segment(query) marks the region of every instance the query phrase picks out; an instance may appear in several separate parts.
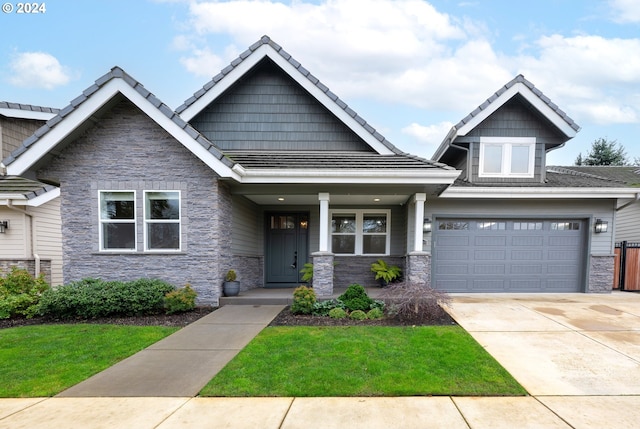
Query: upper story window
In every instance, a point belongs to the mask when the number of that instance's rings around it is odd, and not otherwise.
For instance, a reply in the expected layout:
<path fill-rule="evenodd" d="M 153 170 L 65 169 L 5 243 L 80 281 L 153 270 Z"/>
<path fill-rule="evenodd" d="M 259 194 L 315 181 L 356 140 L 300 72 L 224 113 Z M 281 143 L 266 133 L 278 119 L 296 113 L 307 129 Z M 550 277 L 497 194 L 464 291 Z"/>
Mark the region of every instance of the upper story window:
<path fill-rule="evenodd" d="M 331 251 L 336 254 L 367 255 L 389 255 L 390 245 L 389 232 L 390 212 L 386 210 L 333 210 L 331 214 Z"/>
<path fill-rule="evenodd" d="M 136 250 L 136 232 L 135 209 L 135 191 L 100 191 L 99 199 L 100 211 L 100 250 Z"/>
<path fill-rule="evenodd" d="M 180 250 L 180 195 L 179 191 L 145 191 L 145 213 L 144 217 L 145 231 L 145 250 Z"/>
<path fill-rule="evenodd" d="M 497 177 L 530 178 L 534 177 L 535 153 L 535 145 L 536 141 L 535 137 L 480 137 L 480 144 L 479 177 Z"/>

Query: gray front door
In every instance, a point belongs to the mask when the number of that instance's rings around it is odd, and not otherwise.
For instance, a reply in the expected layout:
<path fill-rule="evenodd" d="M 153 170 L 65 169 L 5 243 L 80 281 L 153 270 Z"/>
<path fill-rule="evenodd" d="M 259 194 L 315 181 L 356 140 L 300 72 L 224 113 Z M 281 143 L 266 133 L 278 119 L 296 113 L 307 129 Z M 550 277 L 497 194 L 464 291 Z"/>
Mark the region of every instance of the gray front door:
<path fill-rule="evenodd" d="M 584 290 L 583 282 L 586 254 L 586 223 L 579 219 L 450 219 L 442 218 L 437 220 L 433 233 L 433 281 L 435 288 L 451 292 L 580 292 Z"/>
<path fill-rule="evenodd" d="M 309 217 L 307 213 L 268 213 L 266 219 L 266 250 L 265 254 L 266 274 L 266 287 L 297 287 L 302 283 L 300 271 L 307 261 Z"/>

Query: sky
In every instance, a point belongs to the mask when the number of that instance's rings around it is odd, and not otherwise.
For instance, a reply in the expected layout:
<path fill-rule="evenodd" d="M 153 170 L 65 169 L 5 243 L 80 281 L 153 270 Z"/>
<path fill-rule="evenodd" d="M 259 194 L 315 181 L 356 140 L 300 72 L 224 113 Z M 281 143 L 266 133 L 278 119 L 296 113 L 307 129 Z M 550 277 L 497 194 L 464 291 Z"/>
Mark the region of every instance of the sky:
<path fill-rule="evenodd" d="M 595 139 L 604 138 L 624 146 L 629 160 L 640 159 L 640 3 L 636 0 L 394 0 L 239 1 L 155 0 L 55 0 L 38 3 L 38 13 L 18 13 L 19 2 L 3 2 L 0 19 L 0 101 L 63 108 L 114 66 L 118 65 L 174 110 L 262 36 L 267 34 L 399 149 L 430 159 L 448 130 L 518 74 L 522 74 L 581 126 L 581 131 L 563 147 L 548 154 L 549 165 L 572 165 L 579 153 L 586 155 Z"/>

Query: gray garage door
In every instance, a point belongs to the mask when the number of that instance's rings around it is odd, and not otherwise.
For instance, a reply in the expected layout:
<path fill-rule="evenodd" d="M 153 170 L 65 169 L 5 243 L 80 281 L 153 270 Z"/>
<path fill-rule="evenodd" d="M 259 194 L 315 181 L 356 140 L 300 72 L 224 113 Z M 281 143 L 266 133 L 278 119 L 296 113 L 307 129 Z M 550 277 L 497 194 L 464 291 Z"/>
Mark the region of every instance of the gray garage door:
<path fill-rule="evenodd" d="M 566 219 L 551 220 L 491 219 L 436 219 L 433 232 L 433 282 L 435 288 L 451 292 L 582 292 L 585 257 L 585 224 L 582 220 Z"/>

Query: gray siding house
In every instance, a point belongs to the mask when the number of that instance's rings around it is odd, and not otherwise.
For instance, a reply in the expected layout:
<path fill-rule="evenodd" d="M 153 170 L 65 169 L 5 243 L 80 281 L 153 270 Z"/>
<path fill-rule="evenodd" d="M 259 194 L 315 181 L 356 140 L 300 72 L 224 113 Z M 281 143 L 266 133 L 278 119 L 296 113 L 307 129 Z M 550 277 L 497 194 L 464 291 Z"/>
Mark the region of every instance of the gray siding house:
<path fill-rule="evenodd" d="M 612 221 L 617 198 L 631 198 L 632 193 L 607 181 L 546 167 L 545 155 L 574 136 L 579 127 L 520 75 L 451 130 L 432 161 L 407 154 L 395 147 L 274 41 L 264 36 L 174 111 L 118 67 L 109 71 L 4 159 L 8 174 L 59 185 L 65 283 L 85 277 L 112 279 L 158 277 L 179 285 L 189 283 L 198 291 L 200 303 L 217 303 L 226 271 L 235 268 L 243 289 L 295 287 L 301 283 L 300 270 L 307 261 L 314 264 L 313 288 L 322 296 L 355 282 L 368 286 L 375 285 L 370 263 L 380 258 L 403 267 L 405 279 L 452 291 L 600 291 L 611 290 L 613 255 L 613 233 L 594 234 L 595 219 Z"/>
<path fill-rule="evenodd" d="M 59 203 L 59 189 L 55 186 L 20 177 L 1 175 L 0 183 L 0 272 L 7 272 L 14 266 L 25 268 L 34 275 L 43 273 L 50 284 L 57 285 L 62 284 L 62 254 L 60 208 Z M 0 151 L 4 158 L 19 147 L 23 141 L 56 115 L 58 109 L 12 103 L 0 102 Z"/>

